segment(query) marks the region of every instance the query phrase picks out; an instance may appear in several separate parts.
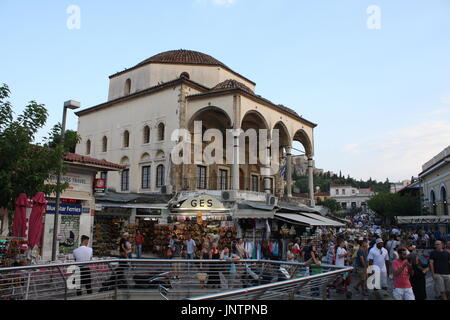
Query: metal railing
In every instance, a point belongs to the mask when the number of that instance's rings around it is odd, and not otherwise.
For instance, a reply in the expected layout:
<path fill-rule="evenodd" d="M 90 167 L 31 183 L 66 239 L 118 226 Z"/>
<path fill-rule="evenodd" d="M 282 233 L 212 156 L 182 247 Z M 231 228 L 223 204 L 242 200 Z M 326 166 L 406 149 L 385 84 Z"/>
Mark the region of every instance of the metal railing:
<path fill-rule="evenodd" d="M 329 265 L 311 266 L 296 262 L 264 260 L 240 260 L 236 261 L 222 260 L 123 259 L 93 261 L 88 263 L 65 263 L 6 268 L 0 269 L 0 300 L 57 300 L 80 299 L 165 299 L 169 300 L 190 298 L 199 300 L 216 299 L 316 299 L 325 298 L 325 290 L 328 284 L 332 282 L 340 275 L 351 270 L 351 268 L 341 268 Z"/>

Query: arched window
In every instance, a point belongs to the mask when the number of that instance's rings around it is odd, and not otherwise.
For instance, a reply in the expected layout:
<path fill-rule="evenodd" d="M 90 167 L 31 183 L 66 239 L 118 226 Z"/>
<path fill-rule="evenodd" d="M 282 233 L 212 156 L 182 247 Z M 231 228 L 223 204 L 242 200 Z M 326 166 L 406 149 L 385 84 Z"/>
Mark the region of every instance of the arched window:
<path fill-rule="evenodd" d="M 107 152 L 107 140 L 108 140 L 106 136 L 105 135 L 102 139 L 102 152 Z"/>
<path fill-rule="evenodd" d="M 130 94 L 131 90 L 131 79 L 128 78 L 125 82 L 124 90 L 124 94 L 126 95 Z"/>
<path fill-rule="evenodd" d="M 447 194 L 446 189 L 443 185 L 441 188 L 441 199 L 443 206 L 443 214 L 445 215 L 449 215 L 448 205 L 447 198 Z"/>
<path fill-rule="evenodd" d="M 143 135 L 143 143 L 146 144 L 150 142 L 150 128 L 149 126 L 145 126 L 144 128 Z"/>
<path fill-rule="evenodd" d="M 180 76 L 180 78 L 183 78 L 190 79 L 190 77 L 189 73 L 185 72 L 182 72 Z"/>
<path fill-rule="evenodd" d="M 125 169 L 122 171 L 121 178 L 121 191 L 129 191 L 129 169 Z"/>
<path fill-rule="evenodd" d="M 120 187 L 121 191 L 129 191 L 129 183 L 130 173 L 129 168 L 125 168 L 127 169 L 122 170 L 121 175 Z M 128 157 L 124 156 L 119 163 L 128 167 L 130 162 Z"/>
<path fill-rule="evenodd" d="M 157 166 L 156 173 L 156 187 L 160 187 L 164 186 L 164 165 L 161 164 Z"/>
<path fill-rule="evenodd" d="M 165 132 L 165 125 L 162 123 L 161 122 L 158 126 L 158 137 L 159 141 L 163 141 L 164 140 Z"/>
<path fill-rule="evenodd" d="M 123 138 L 123 147 L 127 148 L 128 146 L 129 148 L 129 143 L 130 135 L 128 130 L 127 129 L 124 133 Z"/>
<path fill-rule="evenodd" d="M 433 215 L 437 215 L 436 196 L 435 198 L 435 195 L 434 190 L 431 190 L 430 197 L 432 212 Z"/>
<path fill-rule="evenodd" d="M 88 139 L 86 143 L 86 155 L 90 155 L 91 151 L 91 141 Z"/>

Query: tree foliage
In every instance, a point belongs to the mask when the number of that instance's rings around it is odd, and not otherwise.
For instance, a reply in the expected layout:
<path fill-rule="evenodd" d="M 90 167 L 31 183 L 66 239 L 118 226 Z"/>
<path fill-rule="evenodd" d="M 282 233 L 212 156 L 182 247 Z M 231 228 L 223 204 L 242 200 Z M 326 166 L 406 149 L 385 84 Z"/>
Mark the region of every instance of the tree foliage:
<path fill-rule="evenodd" d="M 375 180 L 370 179 L 366 181 L 361 180 L 357 180 L 353 178 L 348 175 L 346 178 L 340 174 L 340 178 L 337 174 L 332 174 L 329 172 L 324 172 L 323 174 L 314 174 L 314 187 L 319 186 L 322 192 L 330 192 L 330 184 L 338 184 L 349 185 L 356 188 L 371 188 L 375 192 L 389 192 L 390 188 L 390 184 L 388 179 L 384 182 L 379 182 Z M 299 189 L 301 193 L 308 193 L 308 176 L 295 176 L 293 180 L 295 181 L 295 187 Z"/>
<path fill-rule="evenodd" d="M 70 130 L 66 130 L 64 137 L 64 152 L 70 152 L 74 153 L 76 146 L 81 140 L 81 138 L 76 131 Z M 46 145 L 48 147 L 54 149 L 58 147 L 61 142 L 61 133 L 62 127 L 60 123 L 58 123 L 51 129 L 50 136 Z"/>
<path fill-rule="evenodd" d="M 329 198 L 322 201 L 321 202 L 317 204 L 319 204 L 327 208 L 333 213 L 334 213 L 340 209 L 340 206 L 338 202 L 334 199 Z"/>
<path fill-rule="evenodd" d="M 58 169 L 61 164 L 60 160 L 63 152 L 63 148 L 58 146 L 51 147 L 34 144 L 35 137 L 39 129 L 43 128 L 48 118 L 48 112 L 44 105 L 34 101 L 30 101 L 23 112 L 15 118 L 12 105 L 6 100 L 10 95 L 10 91 L 7 85 L 3 84 L 0 88 L 0 201 L 0 207 L 13 210 L 15 205 L 14 202 L 20 193 L 25 193 L 30 196 L 34 195 L 37 192 L 41 191 L 48 195 L 56 191 L 56 185 L 45 183 L 51 174 L 56 174 Z M 61 190 L 67 189 L 67 184 L 61 184 Z"/>
<path fill-rule="evenodd" d="M 380 193 L 375 195 L 370 199 L 368 200 L 368 204 L 369 208 L 387 219 L 391 219 L 395 216 L 412 216 L 420 214 L 420 198 L 410 195 L 404 195 L 388 193 Z"/>

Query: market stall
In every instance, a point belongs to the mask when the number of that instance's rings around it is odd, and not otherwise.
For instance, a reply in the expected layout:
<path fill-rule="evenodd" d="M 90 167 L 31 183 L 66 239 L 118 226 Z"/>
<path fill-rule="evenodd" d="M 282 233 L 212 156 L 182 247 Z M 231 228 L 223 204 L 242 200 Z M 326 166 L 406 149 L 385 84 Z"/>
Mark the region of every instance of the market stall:
<path fill-rule="evenodd" d="M 188 198 L 179 202 L 171 207 L 167 223 L 167 225 L 159 225 L 156 229 L 157 236 L 154 241 L 154 247 L 158 254 L 162 256 L 166 254 L 168 245 L 171 237 L 176 234 L 179 240 L 185 241 L 190 235 L 197 245 L 198 253 L 206 237 L 210 239 L 217 237 L 219 250 L 227 246 L 231 248 L 232 242 L 236 240 L 237 230 L 234 224 L 230 210 L 227 208 L 217 199 L 207 195 L 199 195 L 201 196 Z"/>

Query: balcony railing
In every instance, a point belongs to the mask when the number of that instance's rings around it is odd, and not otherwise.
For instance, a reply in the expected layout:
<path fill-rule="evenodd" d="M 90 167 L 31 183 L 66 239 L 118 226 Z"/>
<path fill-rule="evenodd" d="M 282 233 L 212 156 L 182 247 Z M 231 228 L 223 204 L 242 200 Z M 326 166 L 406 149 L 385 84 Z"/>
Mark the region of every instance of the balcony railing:
<path fill-rule="evenodd" d="M 327 285 L 332 282 L 340 275 L 351 270 L 353 268 L 343 268 L 327 265 L 308 267 L 301 263 L 293 262 L 262 260 L 241 260 L 237 261 L 213 260 L 136 260 L 117 259 L 115 260 L 94 261 L 87 263 L 71 263 L 38 265 L 22 267 L 4 268 L 0 269 L 0 300 L 64 300 L 87 299 L 146 299 L 150 300 L 175 299 L 195 299 L 200 300 L 219 299 L 325 299 Z M 309 276 L 310 271 L 319 272 Z"/>

